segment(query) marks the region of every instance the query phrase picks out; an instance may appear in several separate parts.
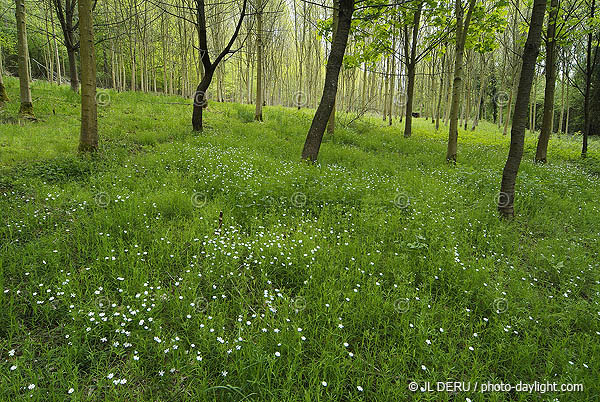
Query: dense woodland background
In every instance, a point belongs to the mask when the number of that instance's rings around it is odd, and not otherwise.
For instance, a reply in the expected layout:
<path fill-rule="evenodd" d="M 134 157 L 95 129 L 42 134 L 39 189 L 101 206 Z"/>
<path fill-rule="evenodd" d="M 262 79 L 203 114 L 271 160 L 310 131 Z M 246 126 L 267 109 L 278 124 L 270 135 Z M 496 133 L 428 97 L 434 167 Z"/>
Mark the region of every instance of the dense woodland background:
<path fill-rule="evenodd" d="M 423 117 L 448 120 L 454 57 L 454 8 L 451 2 L 419 1 L 388 5 L 385 1 L 358 3 L 340 77 L 337 109 L 358 114 L 377 113 L 392 119 L 402 119 L 406 112 L 408 79 L 414 63 L 414 97 L 411 110 Z M 257 66 L 262 65 L 262 99 L 265 105 L 316 107 L 320 99 L 332 31 L 332 4 L 294 0 L 251 0 L 233 49 L 216 68 L 215 77 L 207 95 L 210 100 L 255 103 Z M 189 0 L 105 0 L 94 5 L 97 76 L 100 87 L 180 95 L 192 98 L 204 68 L 200 61 L 194 2 Z M 495 122 L 507 132 L 518 78 L 519 56 L 523 46 L 531 7 L 524 1 L 485 1 L 476 4 L 466 45 L 461 125 L 471 127 L 478 117 Z M 590 19 L 591 0 L 560 1 L 556 38 L 556 92 L 553 103 L 552 132 L 582 133 L 584 129 L 584 100 L 587 33 L 595 30 L 593 48 L 595 60 L 598 46 L 597 17 Z M 78 85 L 78 21 L 76 0 L 25 1 L 32 78 Z M 239 1 L 206 3 L 209 49 L 219 52 L 233 33 L 242 6 Z M 0 43 L 5 73 L 17 75 L 17 42 L 14 1 L 2 0 L 0 4 Z M 528 129 L 541 129 L 543 117 L 546 65 L 546 46 L 541 46 L 528 113 Z M 600 132 L 600 84 L 592 86 L 591 136 Z M 595 61 L 593 75 L 595 84 L 600 81 L 600 63 Z M 543 35 L 547 38 L 546 24 Z"/>

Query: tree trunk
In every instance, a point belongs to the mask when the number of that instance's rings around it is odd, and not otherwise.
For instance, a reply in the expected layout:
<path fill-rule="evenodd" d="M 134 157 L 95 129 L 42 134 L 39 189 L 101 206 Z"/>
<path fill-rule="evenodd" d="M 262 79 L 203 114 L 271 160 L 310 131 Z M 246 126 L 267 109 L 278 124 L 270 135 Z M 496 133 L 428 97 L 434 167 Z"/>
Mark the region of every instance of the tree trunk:
<path fill-rule="evenodd" d="M 67 50 L 68 54 L 69 65 L 70 73 L 70 81 L 71 89 L 75 92 L 79 92 L 79 82 L 77 66 L 76 59 L 76 49 L 72 48 Z"/>
<path fill-rule="evenodd" d="M 213 68 L 205 68 L 205 73 L 203 78 L 197 88 L 195 93 L 193 109 L 192 120 L 193 131 L 202 131 L 203 127 L 203 110 L 207 105 L 206 92 L 212 80 L 214 72 Z"/>
<path fill-rule="evenodd" d="M 458 117 L 462 87 L 464 49 L 472 12 L 475 5 L 476 0 L 469 0 L 469 8 L 463 25 L 463 20 L 464 10 L 462 6 L 461 0 L 456 0 L 456 13 L 457 17 L 456 32 L 456 45 L 455 64 L 450 114 L 449 131 L 449 136 L 446 159 L 449 162 L 455 163 L 457 156 L 458 122 Z"/>
<path fill-rule="evenodd" d="M 595 45 L 595 52 L 592 52 L 593 32 L 590 30 L 588 37 L 586 55 L 586 70 L 585 77 L 586 79 L 584 97 L 584 121 L 583 140 L 581 156 L 583 158 L 587 157 L 588 143 L 588 137 L 590 133 L 591 125 L 591 89 L 593 70 L 594 70 L 592 64 L 594 64 L 591 60 L 593 54 L 595 59 L 597 58 L 599 49 L 598 44 Z M 590 19 L 594 21 L 595 13 L 595 6 L 596 0 L 591 1 Z"/>
<path fill-rule="evenodd" d="M 339 6 L 340 8 L 339 0 L 334 0 L 333 22 L 332 43 L 332 48 L 335 41 L 336 34 L 339 24 Z M 335 131 L 335 123 L 336 105 L 336 101 L 334 100 L 333 108 L 329 117 L 327 127 L 327 134 L 333 135 Z"/>
<path fill-rule="evenodd" d="M 414 96 L 415 77 L 416 67 L 416 54 L 420 20 L 424 2 L 420 1 L 416 6 L 413 17 L 412 34 L 410 54 L 409 53 L 407 44 L 409 39 L 408 31 L 405 28 L 405 52 L 407 60 L 406 66 L 407 68 L 407 83 L 406 106 L 406 115 L 404 134 L 404 138 L 409 138 L 412 134 L 412 116 Z"/>
<path fill-rule="evenodd" d="M 7 102 L 10 100 L 7 94 L 3 80 L 2 76 L 3 72 L 2 53 L 2 48 L 0 43 L 0 108 Z"/>
<path fill-rule="evenodd" d="M 556 39 L 555 37 L 559 5 L 559 0 L 551 0 L 547 31 L 546 48 L 546 79 L 542 125 L 538 140 L 535 158 L 535 162 L 544 163 L 547 161 L 547 149 L 553 126 L 554 103 L 556 76 Z"/>
<path fill-rule="evenodd" d="M 439 129 L 441 112 L 442 99 L 444 90 L 444 79 L 443 79 L 445 72 L 444 73 L 445 65 L 446 54 L 445 50 L 442 56 L 441 68 L 440 81 L 438 99 L 436 112 L 435 125 L 436 131 L 440 130 Z"/>
<path fill-rule="evenodd" d="M 80 152 L 92 152 L 98 149 L 97 107 L 96 100 L 96 66 L 93 23 L 92 12 L 92 4 L 93 0 L 79 0 L 78 5 L 79 16 L 80 38 L 81 72 L 82 76 L 81 105 L 81 125 L 79 149 Z"/>
<path fill-rule="evenodd" d="M 325 83 L 321 99 L 311 124 L 304 146 L 302 153 L 302 159 L 307 160 L 316 161 L 328 119 L 334 106 L 338 83 L 339 74 L 348 39 L 354 6 L 354 0 L 339 0 L 339 21 L 335 37 L 335 41 L 332 44 L 326 69 Z"/>
<path fill-rule="evenodd" d="M 258 0 L 257 13 L 257 38 L 256 71 L 257 69 L 256 78 L 256 100 L 255 121 L 263 121 L 262 111 L 263 105 L 263 95 L 262 72 L 263 68 L 262 63 L 263 54 L 262 33 L 262 12 L 263 14 L 262 4 L 261 0 Z"/>
<path fill-rule="evenodd" d="M 516 98 L 511 133 L 511 140 L 508 158 L 503 171 L 501 186 L 501 191 L 498 198 L 498 209 L 502 217 L 509 218 L 514 217 L 514 209 L 515 183 L 523 153 L 525 133 L 527 118 L 527 107 L 529 100 L 534 73 L 535 65 L 541 42 L 541 34 L 547 0 L 534 0 L 529 30 L 522 58 L 522 66 Z"/>
<path fill-rule="evenodd" d="M 563 134 L 564 122 L 564 101 L 565 79 L 565 64 L 563 60 L 562 76 L 561 81 L 561 105 L 560 118 L 558 130 L 559 135 Z"/>
<path fill-rule="evenodd" d="M 18 68 L 20 84 L 20 99 L 21 103 L 19 113 L 20 116 L 34 118 L 29 76 L 30 76 L 28 58 L 29 60 L 29 55 L 26 25 L 25 0 L 16 0 L 16 18 L 17 30 L 18 52 Z"/>
<path fill-rule="evenodd" d="M 395 93 L 395 87 L 396 65 L 396 59 L 395 55 L 396 51 L 396 36 L 394 31 L 393 33 L 392 50 L 392 61 L 391 72 L 389 93 L 388 106 L 388 125 L 392 126 L 393 122 L 393 118 L 394 104 L 393 100 Z"/>
<path fill-rule="evenodd" d="M 569 89 L 570 85 L 568 84 L 567 83 L 566 94 L 566 109 L 565 126 L 565 130 L 564 128 L 565 134 L 568 134 L 569 132 L 569 125 L 570 109 L 569 102 L 570 104 L 569 97 Z"/>
<path fill-rule="evenodd" d="M 57 81 L 58 85 L 62 85 L 62 77 L 60 60 L 58 47 L 56 37 L 53 17 L 54 13 L 50 11 L 50 18 L 52 34 L 52 38 L 54 51 L 54 55 L 56 63 L 57 75 Z"/>
<path fill-rule="evenodd" d="M 480 79 L 480 89 L 479 94 L 477 99 L 476 112 L 473 122 L 472 126 L 471 131 L 475 131 L 475 129 L 478 125 L 481 111 L 481 106 L 486 85 L 487 85 L 487 62 L 482 54 L 482 69 Z"/>
<path fill-rule="evenodd" d="M 247 4 L 247 0 L 244 0 L 242 7 L 241 14 L 230 40 L 220 54 L 216 57 L 215 61 L 211 63 L 208 50 L 207 31 L 205 8 L 205 0 L 196 0 L 196 23 L 199 47 L 199 55 L 204 68 L 204 75 L 196 90 L 194 98 L 192 118 L 192 126 L 194 131 L 202 131 L 203 127 L 203 108 L 207 106 L 206 93 L 212 80 L 216 68 L 226 55 L 229 54 L 232 46 L 239 34 L 246 11 Z"/>

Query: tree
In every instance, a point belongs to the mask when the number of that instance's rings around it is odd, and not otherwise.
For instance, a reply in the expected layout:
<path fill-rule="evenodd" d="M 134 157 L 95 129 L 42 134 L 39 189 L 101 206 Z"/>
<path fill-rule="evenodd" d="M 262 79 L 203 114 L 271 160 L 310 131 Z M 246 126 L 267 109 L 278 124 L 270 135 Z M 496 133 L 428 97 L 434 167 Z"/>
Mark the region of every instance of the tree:
<path fill-rule="evenodd" d="M 20 116 L 28 118 L 34 118 L 34 114 L 32 100 L 30 85 L 30 73 L 29 54 L 26 21 L 25 0 L 16 0 L 16 19 L 17 31 L 18 53 L 18 66 L 20 85 L 20 99 L 21 103 L 19 111 Z"/>
<path fill-rule="evenodd" d="M 309 129 L 302 153 L 302 159 L 307 160 L 316 161 L 326 126 L 334 106 L 338 85 L 338 79 L 344 56 L 349 35 L 354 7 L 354 0 L 339 0 L 339 10 L 338 25 L 335 34 L 335 39 L 332 44 L 327 64 L 323 93 Z"/>
<path fill-rule="evenodd" d="M 457 155 L 458 123 L 458 117 L 462 87 L 463 63 L 465 44 L 472 13 L 477 0 L 469 0 L 466 18 L 464 15 L 464 9 L 461 0 L 456 0 L 456 36 L 455 63 L 450 114 L 449 134 L 446 161 L 455 163 Z"/>
<path fill-rule="evenodd" d="M 2 76 L 3 72 L 2 57 L 2 48 L 0 45 L 0 108 L 3 107 L 4 103 L 9 101 L 10 100 L 7 94 L 3 80 Z"/>
<path fill-rule="evenodd" d="M 587 37 L 586 59 L 585 76 L 584 107 L 584 122 L 583 139 L 581 155 L 584 159 L 587 155 L 588 145 L 588 138 L 591 128 L 591 103 L 592 81 L 593 74 L 598 58 L 600 46 L 598 38 L 595 39 L 594 51 L 592 51 L 592 45 L 594 41 L 594 28 L 598 28 L 598 24 L 595 20 L 595 14 L 596 0 L 591 0 L 590 17 L 590 25 Z"/>
<path fill-rule="evenodd" d="M 339 23 L 339 0 L 333 0 L 334 7 L 333 16 L 333 26 L 332 39 L 331 43 L 333 44 L 335 41 L 335 37 Z M 335 99 L 334 101 L 333 107 L 328 119 L 327 130 L 328 134 L 333 135 L 335 131 L 335 125 L 336 103 Z"/>
<path fill-rule="evenodd" d="M 256 16 L 257 22 L 257 42 L 256 46 L 257 50 L 256 57 L 256 95 L 256 100 L 255 121 L 263 121 L 262 111 L 263 105 L 263 85 L 262 81 L 263 67 L 263 56 L 262 29 L 263 4 L 261 0 L 257 0 Z"/>
<path fill-rule="evenodd" d="M 410 38 L 407 24 L 405 25 L 404 32 L 404 40 L 407 75 L 406 113 L 404 136 L 406 138 L 410 137 L 412 133 L 412 117 L 414 90 L 415 78 L 417 59 L 417 48 L 419 28 L 421 16 L 424 0 L 420 0 L 416 5 L 413 16 L 412 27 L 412 41 Z M 410 52 L 409 49 L 409 40 L 411 41 Z"/>
<path fill-rule="evenodd" d="M 81 125 L 79 149 L 80 152 L 92 152 L 98 149 L 97 107 L 96 98 L 96 66 L 92 9 L 92 0 L 79 0 L 78 7 L 79 17 L 80 35 L 81 72 L 82 78 Z"/>
<path fill-rule="evenodd" d="M 53 0 L 54 6 L 64 37 L 64 43 L 67 50 L 69 64 L 71 89 L 75 92 L 79 92 L 79 80 L 77 67 L 76 54 L 79 48 L 79 44 L 75 37 L 76 29 L 78 28 L 79 22 L 74 20 L 75 14 L 75 10 L 77 6 L 77 0 L 64 0 L 64 7 L 62 0 Z"/>
<path fill-rule="evenodd" d="M 202 131 L 203 127 L 203 118 L 202 113 L 207 101 L 206 98 L 206 92 L 209 87 L 217 67 L 226 55 L 229 54 L 232 46 L 239 34 L 246 12 L 247 0 L 243 1 L 241 13 L 234 31 L 229 41 L 225 47 L 217 57 L 214 62 L 210 62 L 210 57 L 208 49 L 206 16 L 205 11 L 205 0 L 195 0 L 196 4 L 196 26 L 198 34 L 200 57 L 204 70 L 204 75 L 199 84 L 195 92 L 192 118 L 193 131 Z"/>
<path fill-rule="evenodd" d="M 514 107 L 509 154 L 503 172 L 500 194 L 498 198 L 498 210 L 503 218 L 512 218 L 514 214 L 515 183 L 523 154 L 525 133 L 527 121 L 527 112 L 536 62 L 541 42 L 541 35 L 547 0 L 534 0 L 529 30 L 522 58 L 521 72 Z"/>
<path fill-rule="evenodd" d="M 547 33 L 545 41 L 546 49 L 546 61 L 545 65 L 546 71 L 545 75 L 546 79 L 542 124 L 538 140 L 535 158 L 535 162 L 541 163 L 545 163 L 547 159 L 547 150 L 550 137 L 553 130 L 554 114 L 554 104 L 557 70 L 557 42 L 565 37 L 565 28 L 570 27 L 575 24 L 568 19 L 575 10 L 579 2 L 573 1 L 570 8 L 566 10 L 562 11 L 558 0 L 551 0 L 549 13 Z M 561 105 L 561 112 L 559 126 L 559 133 L 562 129 L 563 109 Z M 562 81 L 561 100 L 561 104 L 564 99 L 564 78 Z M 562 21 L 558 27 L 559 13 L 561 14 Z"/>

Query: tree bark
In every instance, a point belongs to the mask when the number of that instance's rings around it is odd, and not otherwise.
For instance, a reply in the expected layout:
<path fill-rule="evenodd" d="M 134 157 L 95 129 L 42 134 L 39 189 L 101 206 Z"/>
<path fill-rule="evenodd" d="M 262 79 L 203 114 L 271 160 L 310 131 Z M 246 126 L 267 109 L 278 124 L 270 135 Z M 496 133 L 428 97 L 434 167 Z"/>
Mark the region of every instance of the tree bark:
<path fill-rule="evenodd" d="M 20 84 L 20 99 L 21 103 L 19 113 L 20 116 L 33 118 L 34 117 L 32 100 L 29 76 L 30 78 L 29 65 L 29 55 L 26 24 L 25 0 L 16 0 L 16 17 L 17 31 L 18 53 L 18 68 Z"/>
<path fill-rule="evenodd" d="M 79 92 L 79 81 L 77 65 L 76 49 L 68 49 L 68 55 L 70 74 L 70 81 L 71 89 L 75 92 Z"/>
<path fill-rule="evenodd" d="M 587 156 L 588 144 L 588 137 L 590 133 L 591 125 L 591 88 L 593 71 L 596 63 L 595 62 L 598 57 L 599 46 L 596 39 L 595 52 L 592 52 L 592 43 L 594 39 L 591 29 L 588 36 L 586 55 L 586 68 L 585 77 L 586 79 L 584 97 L 584 122 L 583 139 L 581 157 L 584 158 Z M 591 0 L 590 19 L 593 20 L 595 16 L 595 6 L 596 0 Z M 592 64 L 592 55 L 594 55 L 594 61 Z"/>
<path fill-rule="evenodd" d="M 446 159 L 449 162 L 455 163 L 457 156 L 458 122 L 458 117 L 462 87 L 464 49 L 472 12 L 475 6 L 476 0 L 469 0 L 469 8 L 463 24 L 464 11 L 461 0 L 456 0 L 456 13 L 457 17 L 456 30 L 456 45 L 455 64 L 450 114 L 449 131 L 449 136 Z"/>
<path fill-rule="evenodd" d="M 560 118 L 558 130 L 559 135 L 563 134 L 564 114 L 564 101 L 565 79 L 565 64 L 566 64 L 563 59 L 562 77 L 561 80 L 561 105 Z"/>
<path fill-rule="evenodd" d="M 516 97 L 511 133 L 511 140 L 509 154 L 503 172 L 501 187 L 501 191 L 498 198 L 498 210 L 503 218 L 512 218 L 514 214 L 515 183 L 523 154 L 525 133 L 527 118 L 527 107 L 529 100 L 534 73 L 535 65 L 541 42 L 541 34 L 547 0 L 534 0 L 529 30 L 523 54 L 521 72 Z"/>
<path fill-rule="evenodd" d="M 257 69 L 256 78 L 256 100 L 255 121 L 263 121 L 262 111 L 263 105 L 263 95 L 262 72 L 263 68 L 262 63 L 263 54 L 262 33 L 262 12 L 263 14 L 262 4 L 261 0 L 258 0 L 257 11 L 257 38 L 256 71 Z"/>
<path fill-rule="evenodd" d="M 487 85 L 487 62 L 484 55 L 482 53 L 482 69 L 480 77 L 480 89 L 479 94 L 477 99 L 476 112 L 473 122 L 472 126 L 471 131 L 475 131 L 475 129 L 478 125 L 481 111 L 481 106 L 486 85 Z"/>
<path fill-rule="evenodd" d="M 214 62 L 211 63 L 208 50 L 206 17 L 205 10 L 205 0 L 196 0 L 196 24 L 199 42 L 199 52 L 202 63 L 204 67 L 204 75 L 196 90 L 194 98 L 192 118 L 192 126 L 194 131 L 202 131 L 203 127 L 203 109 L 207 106 L 206 93 L 212 80 L 215 71 L 218 65 L 229 52 L 239 34 L 246 11 L 247 4 L 247 0 L 244 0 L 240 17 L 229 42 L 217 57 Z"/>
<path fill-rule="evenodd" d="M 79 0 L 78 6 L 80 31 L 80 46 L 82 83 L 81 98 L 81 126 L 79 148 L 79 152 L 95 152 L 98 148 L 97 106 L 96 97 L 96 66 L 92 9 L 92 4 L 93 0 Z"/>
<path fill-rule="evenodd" d="M 339 6 L 340 8 L 339 0 L 334 0 L 333 2 L 334 6 L 333 17 L 332 46 L 335 41 L 337 31 L 339 24 Z M 327 127 L 327 134 L 333 135 L 335 131 L 335 125 L 336 103 L 334 99 L 333 108 L 329 117 Z"/>
<path fill-rule="evenodd" d="M 335 37 L 335 41 L 332 44 L 326 69 L 325 83 L 321 99 L 311 124 L 304 146 L 302 153 L 302 159 L 307 160 L 316 161 L 328 119 L 333 108 L 337 91 L 339 73 L 342 63 L 348 39 L 353 11 L 354 11 L 354 0 L 339 0 L 339 21 Z"/>
<path fill-rule="evenodd" d="M 53 0 L 54 7 L 63 33 L 65 46 L 67 50 L 69 63 L 71 85 L 71 89 L 75 92 L 79 92 L 79 81 L 76 60 L 77 59 L 76 55 L 79 45 L 74 39 L 75 29 L 78 24 L 74 23 L 75 9 L 77 5 L 77 0 L 64 0 L 64 8 L 62 0 Z"/>
<path fill-rule="evenodd" d="M 546 79 L 542 125 L 537 145 L 536 153 L 534 161 L 540 163 L 545 163 L 547 160 L 547 150 L 549 141 L 553 127 L 554 101 L 555 94 L 556 72 L 556 29 L 559 7 L 559 0 L 551 0 L 547 32 L 546 45 Z"/>
<path fill-rule="evenodd" d="M 395 92 L 395 87 L 396 65 L 396 59 L 395 55 L 396 51 L 396 36 L 393 30 L 392 53 L 392 60 L 390 82 L 389 94 L 388 105 L 388 125 L 392 126 L 393 122 L 393 118 L 394 104 L 393 100 Z"/>
<path fill-rule="evenodd" d="M 0 107 L 1 107 L 7 102 L 10 100 L 7 94 L 3 80 L 2 76 L 3 72 L 2 53 L 1 43 L 0 46 Z"/>
<path fill-rule="evenodd" d="M 436 112 L 435 125 L 436 131 L 440 130 L 439 129 L 441 112 L 442 99 L 444 90 L 444 79 L 443 79 L 445 72 L 444 73 L 445 65 L 446 54 L 445 50 L 442 56 L 441 68 L 440 81 L 438 99 Z"/>
<path fill-rule="evenodd" d="M 406 115 L 404 134 L 404 138 L 409 138 L 412 134 L 412 116 L 414 96 L 415 77 L 416 67 L 416 54 L 420 20 L 424 2 L 420 1 L 416 6 L 413 18 L 412 35 L 410 53 L 409 52 L 408 45 L 409 37 L 407 29 L 405 29 L 405 52 L 407 71 L 407 83 L 406 106 Z"/>

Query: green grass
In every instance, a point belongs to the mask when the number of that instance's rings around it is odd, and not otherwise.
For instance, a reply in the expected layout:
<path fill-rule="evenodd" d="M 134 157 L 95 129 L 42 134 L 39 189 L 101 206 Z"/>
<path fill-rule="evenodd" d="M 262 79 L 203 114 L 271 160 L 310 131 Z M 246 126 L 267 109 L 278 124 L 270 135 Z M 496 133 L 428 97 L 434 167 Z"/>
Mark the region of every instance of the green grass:
<path fill-rule="evenodd" d="M 265 107 L 263 124 L 250 121 L 252 106 L 212 103 L 205 114 L 206 130 L 200 135 L 190 131 L 191 101 L 175 97 L 109 92 L 110 99 L 99 110 L 101 151 L 94 157 L 76 156 L 79 127 L 78 97 L 65 88 L 35 81 L 32 89 L 38 122 L 17 124 L 17 80 L 6 80 L 12 101 L 0 114 L 0 314 L 0 401 L 404 401 L 463 401 L 596 400 L 600 392 L 599 257 L 599 141 L 592 141 L 587 161 L 580 162 L 578 138 L 551 138 L 548 165 L 534 165 L 535 136 L 529 134 L 517 186 L 517 218 L 511 222 L 500 221 L 494 209 L 509 139 L 488 122 L 475 132 L 460 132 L 458 166 L 445 165 L 446 129 L 435 132 L 430 121 L 416 119 L 413 138 L 403 139 L 401 124 L 388 127 L 375 117 L 366 118 L 324 140 L 318 166 L 298 162 L 312 111 Z M 582 383 L 585 391 L 572 393 L 466 392 L 410 392 L 410 382 L 464 381 L 474 383 Z"/>

